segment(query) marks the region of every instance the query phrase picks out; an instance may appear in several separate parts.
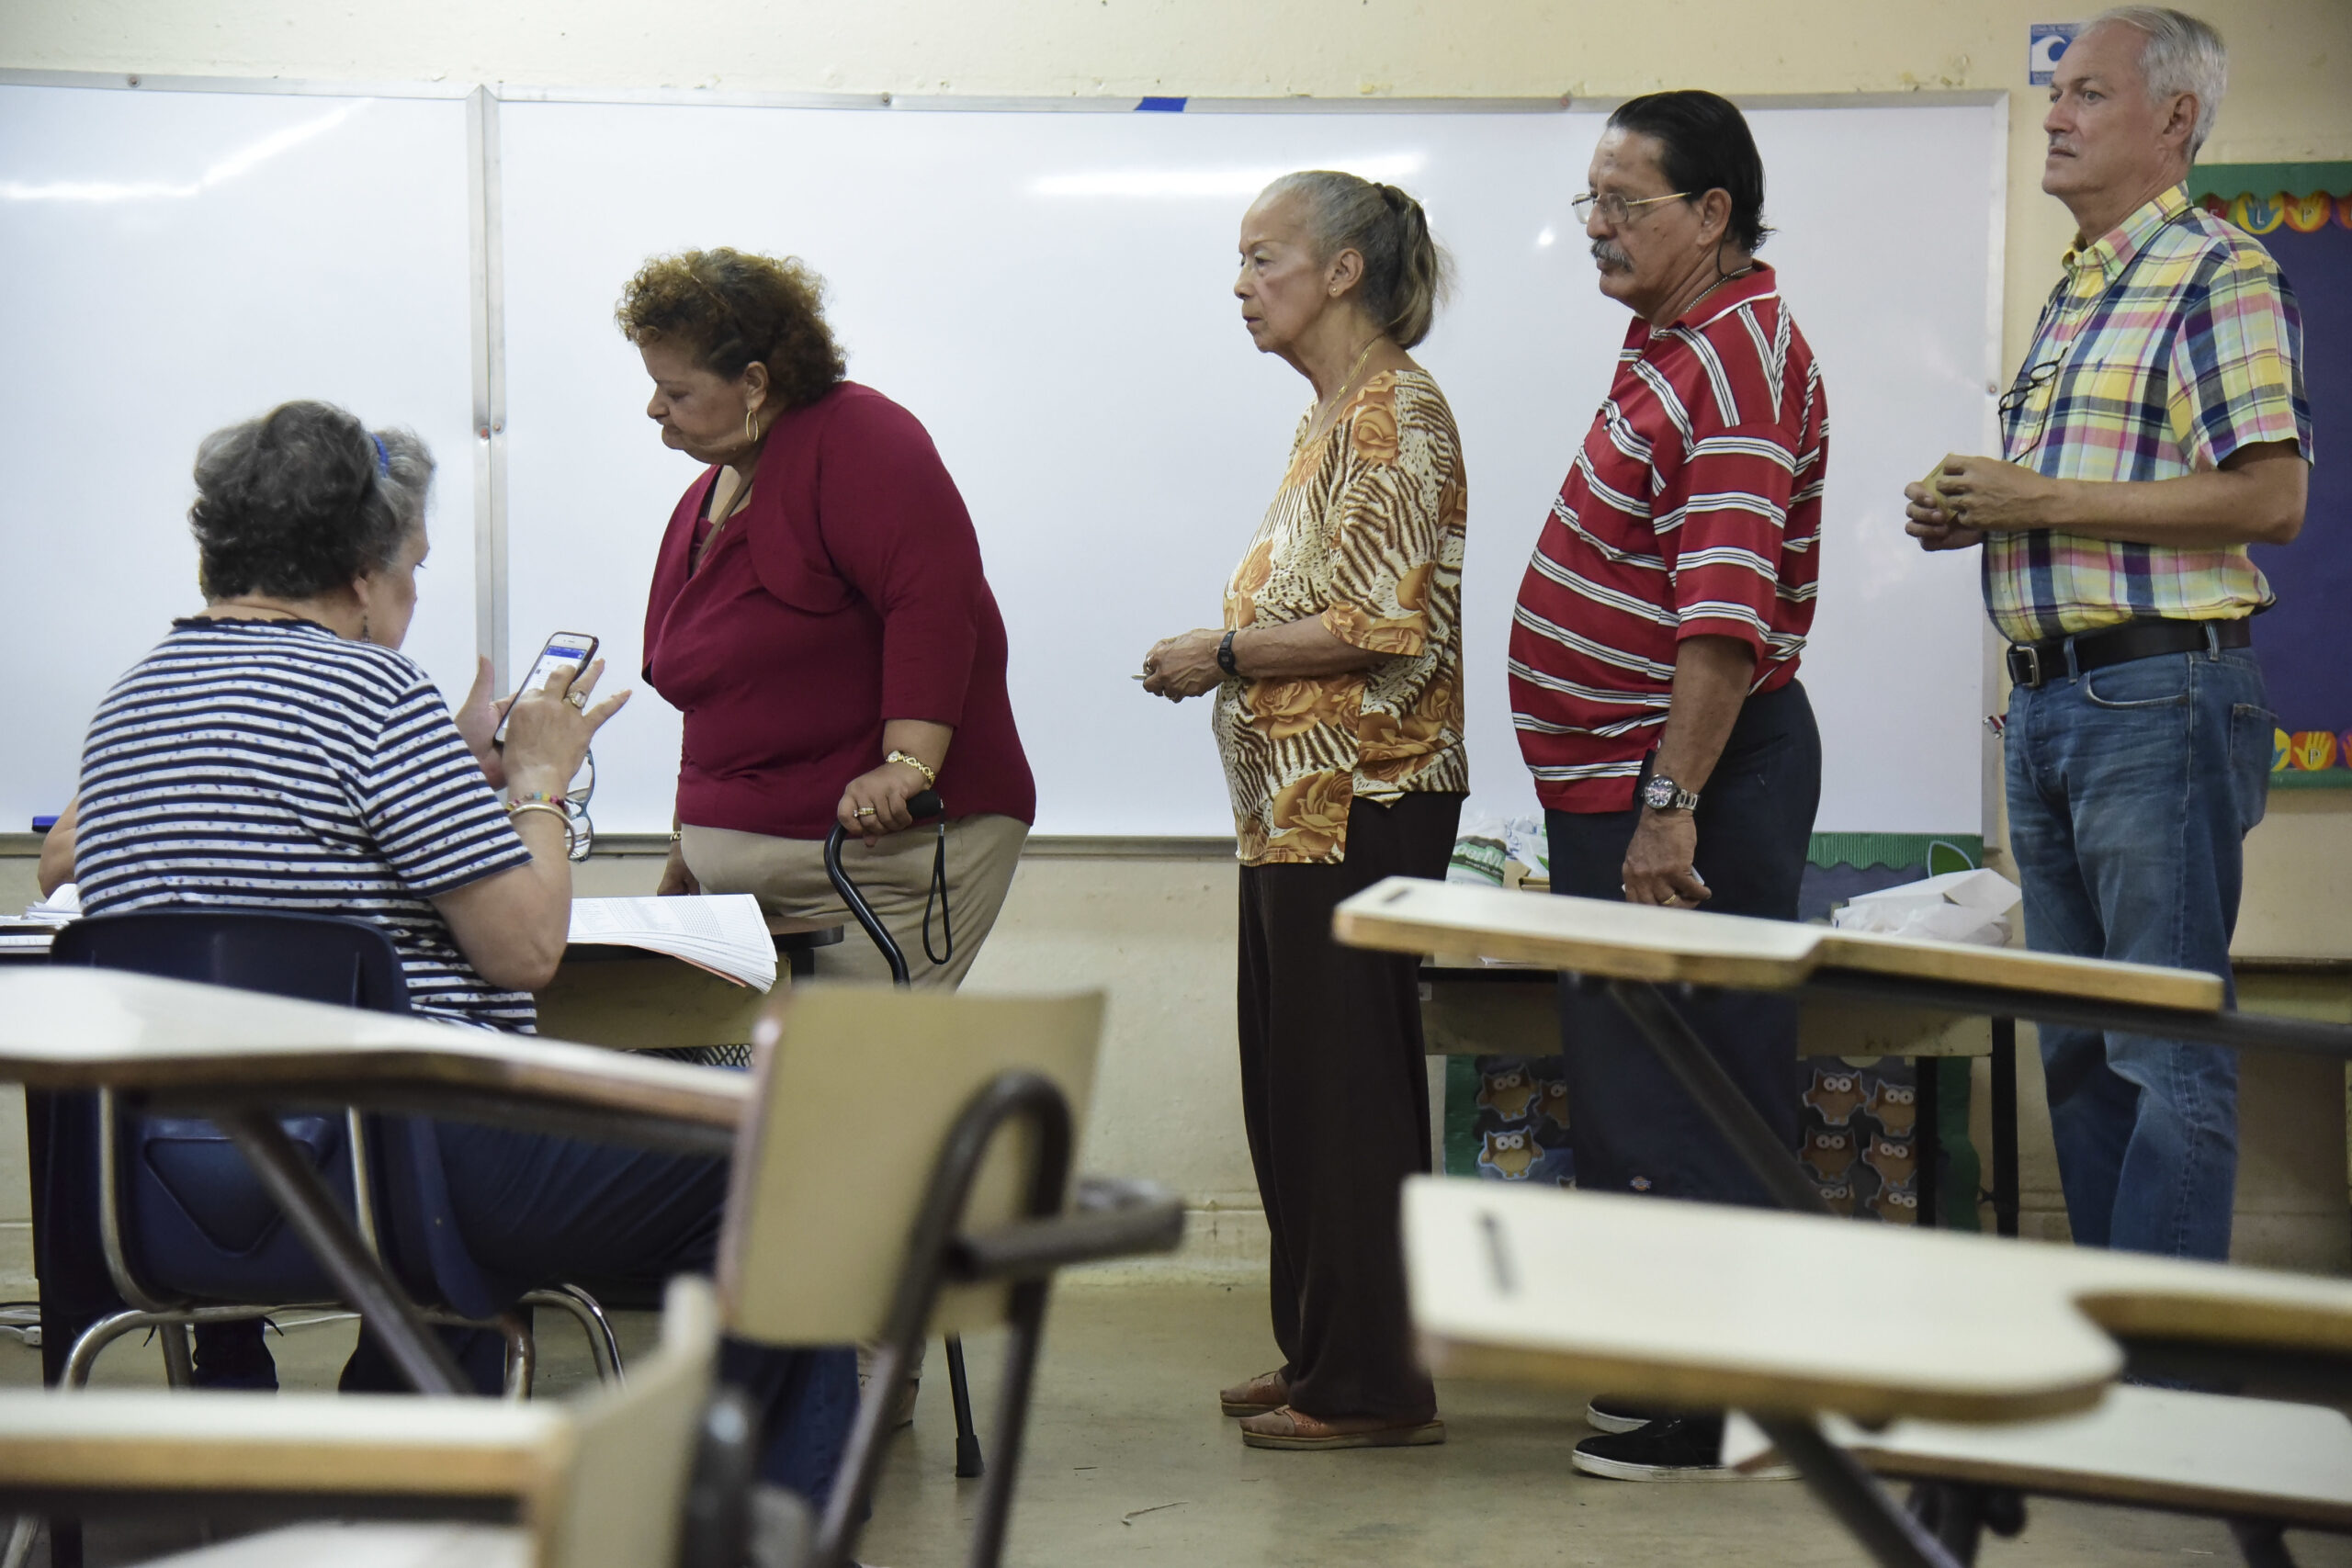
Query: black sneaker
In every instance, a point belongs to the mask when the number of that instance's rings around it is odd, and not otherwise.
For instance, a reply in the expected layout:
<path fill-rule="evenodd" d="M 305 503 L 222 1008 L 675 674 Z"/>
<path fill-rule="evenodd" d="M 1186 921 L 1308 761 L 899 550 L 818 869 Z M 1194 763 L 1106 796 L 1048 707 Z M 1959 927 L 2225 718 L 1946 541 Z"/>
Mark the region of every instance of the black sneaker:
<path fill-rule="evenodd" d="M 1795 1476 L 1795 1469 L 1781 1463 L 1747 1471 L 1732 1470 L 1720 1463 L 1724 1420 L 1721 1416 L 1672 1417 L 1652 1423 L 1633 1431 L 1589 1438 L 1577 1444 L 1572 1455 L 1573 1468 L 1589 1474 L 1617 1480 L 1665 1483 L 1786 1479 Z"/>
<path fill-rule="evenodd" d="M 1584 1418 L 1588 1425 L 1600 1432 L 1612 1434 L 1631 1432 L 1654 1422 L 1670 1418 L 1674 1413 L 1662 1406 L 1645 1405 L 1608 1394 L 1595 1395 L 1586 1405 Z"/>

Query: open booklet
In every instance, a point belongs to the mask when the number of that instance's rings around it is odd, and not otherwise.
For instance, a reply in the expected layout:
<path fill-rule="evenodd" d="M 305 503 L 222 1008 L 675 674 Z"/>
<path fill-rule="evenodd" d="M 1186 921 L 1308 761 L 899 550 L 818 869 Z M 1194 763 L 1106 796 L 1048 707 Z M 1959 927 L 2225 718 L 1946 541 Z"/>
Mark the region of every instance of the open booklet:
<path fill-rule="evenodd" d="M 571 907 L 570 942 L 626 945 L 661 953 L 703 967 L 729 980 L 767 991 L 777 976 L 774 943 L 756 897 L 746 893 L 737 895 L 576 898 Z"/>
<path fill-rule="evenodd" d="M 58 888 L 55 893 L 29 906 L 22 917 L 0 916 L 0 951 L 47 952 L 57 929 L 80 917 L 77 885 L 68 882 Z"/>

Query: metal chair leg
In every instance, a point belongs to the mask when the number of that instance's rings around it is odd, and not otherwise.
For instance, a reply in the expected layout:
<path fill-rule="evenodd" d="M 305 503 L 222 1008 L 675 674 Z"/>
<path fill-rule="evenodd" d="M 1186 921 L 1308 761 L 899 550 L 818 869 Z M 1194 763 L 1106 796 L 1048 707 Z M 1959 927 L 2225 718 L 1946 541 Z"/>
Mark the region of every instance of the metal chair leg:
<path fill-rule="evenodd" d="M 175 1390 L 192 1389 L 195 1385 L 192 1342 L 187 1325 L 178 1320 L 159 1324 L 156 1330 L 165 1368 L 167 1385 Z"/>
<path fill-rule="evenodd" d="M 960 1336 L 949 1335 L 944 1337 L 956 1429 L 955 1475 L 960 1479 L 978 1478 L 985 1473 L 985 1465 L 972 1415 L 968 1382 Z"/>
<path fill-rule="evenodd" d="M 125 1311 L 105 1315 L 89 1325 L 74 1341 L 69 1352 L 59 1386 L 69 1389 L 85 1387 L 98 1354 L 117 1339 L 142 1326 L 153 1326 L 157 1321 L 153 1314 L 137 1311 Z"/>
<path fill-rule="evenodd" d="M 523 1309 L 503 1314 L 495 1322 L 506 1341 L 504 1398 L 510 1401 L 526 1400 L 531 1396 L 536 1371 L 536 1348 L 529 1314 Z"/>
<path fill-rule="evenodd" d="M 586 1291 L 569 1283 L 526 1293 L 519 1303 L 526 1308 L 546 1308 L 564 1312 L 579 1325 L 585 1337 L 600 1382 L 616 1383 L 626 1382 L 625 1364 L 616 1336 L 600 1303 Z"/>
<path fill-rule="evenodd" d="M 183 1370 L 192 1373 L 192 1362 L 185 1335 L 189 1328 L 202 1324 L 265 1319 L 291 1311 L 336 1310 L 336 1303 L 295 1303 L 266 1305 L 202 1306 L 154 1311 L 129 1310 L 108 1314 L 92 1323 L 71 1343 L 56 1386 L 70 1389 L 86 1386 L 98 1356 L 118 1338 L 141 1328 L 156 1328 L 162 1335 L 168 1378 L 175 1388 L 189 1387 L 191 1383 L 173 1370 L 174 1343 L 176 1337 L 180 1355 L 191 1363 Z"/>

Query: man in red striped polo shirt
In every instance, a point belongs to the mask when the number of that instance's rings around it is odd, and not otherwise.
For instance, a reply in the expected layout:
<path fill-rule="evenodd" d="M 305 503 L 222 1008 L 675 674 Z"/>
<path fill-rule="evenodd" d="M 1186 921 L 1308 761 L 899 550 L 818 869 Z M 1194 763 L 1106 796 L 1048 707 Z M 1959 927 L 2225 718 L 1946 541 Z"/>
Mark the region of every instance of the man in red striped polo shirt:
<path fill-rule="evenodd" d="M 1826 401 L 1812 354 L 1757 251 L 1764 237 L 1762 164 L 1740 111 L 1717 95 L 1683 90 L 1632 99 L 1611 116 L 1579 200 L 1602 292 L 1634 311 L 1613 381 L 1546 521 L 1519 595 L 1510 649 L 1514 724 L 1546 812 L 1555 892 L 1794 919 L 1819 789 L 1820 739 L 1796 672 L 1814 604 L 1826 445 Z M 1579 1188 L 1762 1204 L 1766 1192 L 1608 998 L 1562 990 L 1562 1017 L 1576 1179 Z M 1794 1156 L 1799 1104 L 1794 1005 L 1777 998 L 1723 992 L 1677 1004 Z M 1716 1471 L 1719 1418 L 1643 1418 L 1602 1398 L 1590 1414 L 1611 1435 L 1578 1445 L 1577 1468 L 1624 1479 L 1682 1479 Z"/>

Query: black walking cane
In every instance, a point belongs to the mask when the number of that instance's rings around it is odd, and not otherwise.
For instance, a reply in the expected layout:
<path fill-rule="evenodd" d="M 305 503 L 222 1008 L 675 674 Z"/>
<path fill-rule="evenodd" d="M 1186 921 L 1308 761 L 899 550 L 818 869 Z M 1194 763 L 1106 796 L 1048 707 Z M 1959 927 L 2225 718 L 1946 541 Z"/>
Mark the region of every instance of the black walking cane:
<path fill-rule="evenodd" d="M 910 971 L 903 952 L 842 866 L 842 852 L 847 833 L 837 822 L 829 835 L 824 849 L 824 866 L 832 886 L 877 947 L 889 967 L 895 986 L 910 987 Z M 984 1463 L 972 1416 L 967 1371 L 959 1335 L 944 1336 L 956 1428 L 955 1474 L 959 1478 L 976 1478 L 984 1474 Z M 944 806 L 935 791 L 927 789 L 910 798 L 906 805 L 916 822 L 940 816 L 941 850 L 934 874 L 933 890 L 941 901 L 943 931 L 952 955 L 953 940 L 945 897 Z M 928 912 L 926 908 L 925 937 L 928 950 Z"/>

